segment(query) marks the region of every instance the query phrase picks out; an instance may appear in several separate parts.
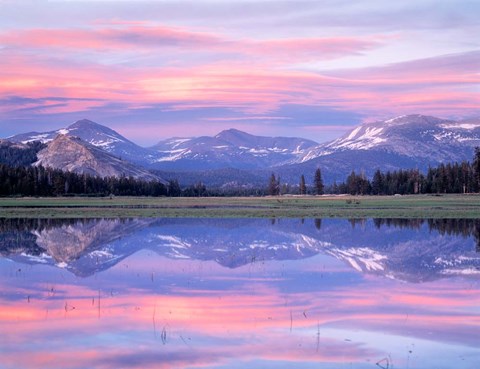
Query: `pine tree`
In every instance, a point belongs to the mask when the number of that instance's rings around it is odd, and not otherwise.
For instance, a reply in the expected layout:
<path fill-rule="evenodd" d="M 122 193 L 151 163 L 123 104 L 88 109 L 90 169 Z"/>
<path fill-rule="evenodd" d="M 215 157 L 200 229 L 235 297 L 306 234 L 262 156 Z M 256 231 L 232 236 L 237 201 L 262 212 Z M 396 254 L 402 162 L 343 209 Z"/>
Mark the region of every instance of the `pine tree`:
<path fill-rule="evenodd" d="M 346 184 L 346 189 L 349 194 L 353 195 L 358 194 L 357 185 L 357 176 L 353 170 L 350 175 L 347 177 Z"/>
<path fill-rule="evenodd" d="M 302 174 L 300 179 L 299 190 L 299 194 L 301 195 L 305 195 L 306 193 L 306 189 L 305 178 L 303 174 Z"/>
<path fill-rule="evenodd" d="M 377 195 L 385 194 L 384 193 L 384 177 L 380 170 L 378 169 L 377 169 L 373 177 L 372 184 L 372 194 Z"/>
<path fill-rule="evenodd" d="M 279 178 L 278 181 L 273 172 L 270 177 L 268 188 L 268 194 L 272 196 L 274 196 L 279 195 L 280 191 L 280 189 Z"/>
<path fill-rule="evenodd" d="M 177 197 L 181 195 L 181 189 L 179 183 L 177 179 L 173 179 L 168 182 L 167 189 L 168 196 L 175 197 Z"/>
<path fill-rule="evenodd" d="M 473 173 L 475 190 L 478 191 L 480 190 L 480 147 L 476 147 L 475 149 L 475 153 L 473 163 L 472 165 Z"/>
<path fill-rule="evenodd" d="M 315 174 L 314 180 L 315 194 L 318 195 L 322 195 L 324 192 L 324 186 L 321 172 L 320 168 L 317 168 Z"/>

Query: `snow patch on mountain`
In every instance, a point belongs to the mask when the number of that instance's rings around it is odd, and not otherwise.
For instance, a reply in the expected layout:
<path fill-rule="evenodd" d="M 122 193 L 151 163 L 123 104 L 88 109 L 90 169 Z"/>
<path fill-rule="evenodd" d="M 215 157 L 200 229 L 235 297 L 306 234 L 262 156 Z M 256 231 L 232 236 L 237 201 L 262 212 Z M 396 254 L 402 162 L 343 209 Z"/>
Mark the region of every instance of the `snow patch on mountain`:
<path fill-rule="evenodd" d="M 48 262 L 52 260 L 52 257 L 46 253 L 43 253 L 39 255 L 31 255 L 27 254 L 24 252 L 23 251 L 20 255 L 25 258 L 30 262 L 34 263 L 45 264 L 50 263 Z"/>
<path fill-rule="evenodd" d="M 112 258 L 113 255 L 112 250 L 106 249 L 108 250 L 97 250 L 90 252 L 89 256 L 93 258 Z"/>
<path fill-rule="evenodd" d="M 328 253 L 338 258 L 346 261 L 355 269 L 360 272 L 371 271 L 381 271 L 385 270 L 385 266 L 383 262 L 387 260 L 387 256 L 383 255 L 378 252 L 369 248 L 364 247 L 355 248 L 339 249 L 337 248 L 328 250 Z"/>
<path fill-rule="evenodd" d="M 400 115 L 402 116 L 398 116 L 384 121 L 384 122 L 389 124 L 398 122 L 399 121 L 403 121 L 401 120 L 405 118 L 409 116 L 407 115 Z"/>
<path fill-rule="evenodd" d="M 20 142 L 24 144 L 26 144 L 30 142 L 39 141 L 43 143 L 47 143 L 51 141 L 54 138 L 50 138 L 49 134 L 36 134 L 38 135 L 33 135 L 28 137 L 28 139 L 21 140 Z"/>
<path fill-rule="evenodd" d="M 480 275 L 480 271 L 479 269 L 471 268 L 468 268 L 464 269 L 446 269 L 441 271 L 441 274 L 448 275 L 464 275 L 462 276 L 471 275 Z"/>
<path fill-rule="evenodd" d="M 476 121 L 468 122 L 455 122 L 441 125 L 442 128 L 449 129 L 469 130 L 473 130 L 479 128 L 480 128 L 480 120 Z"/>
<path fill-rule="evenodd" d="M 384 137 L 382 137 L 382 132 L 384 132 L 384 127 L 362 127 L 362 126 L 355 129 L 344 139 L 340 139 L 336 140 L 326 147 L 331 147 L 337 149 L 368 150 L 388 140 Z"/>
<path fill-rule="evenodd" d="M 166 247 L 170 247 L 176 249 L 187 249 L 191 247 L 191 244 L 182 240 L 179 237 L 162 235 L 157 235 L 157 239 L 161 240 L 162 242 L 162 246 Z"/>
<path fill-rule="evenodd" d="M 179 150 L 163 151 L 159 153 L 165 154 L 168 156 L 163 156 L 154 160 L 157 162 L 162 162 L 169 161 L 173 162 L 179 160 L 190 153 L 191 151 L 192 150 L 181 149 L 177 149 Z"/>

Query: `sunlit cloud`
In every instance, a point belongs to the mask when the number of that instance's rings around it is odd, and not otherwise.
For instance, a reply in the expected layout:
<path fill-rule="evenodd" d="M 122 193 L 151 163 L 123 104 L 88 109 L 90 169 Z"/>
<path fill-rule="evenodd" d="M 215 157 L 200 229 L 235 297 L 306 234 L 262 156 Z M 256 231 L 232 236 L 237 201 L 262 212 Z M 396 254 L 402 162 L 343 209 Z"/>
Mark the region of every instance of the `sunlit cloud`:
<path fill-rule="evenodd" d="M 195 53 L 210 53 L 212 58 L 237 60 L 242 59 L 264 59 L 276 65 L 280 62 L 292 62 L 306 60 L 331 59 L 363 52 L 381 45 L 380 39 L 372 38 L 343 37 L 333 38 L 293 38 L 258 40 L 248 39 L 234 39 L 215 34 L 189 30 L 177 27 L 155 26 L 122 26 L 113 28 L 69 29 L 32 29 L 0 33 L 0 42 L 4 47 L 22 51 L 60 49 L 66 56 L 70 52 L 75 51 L 84 53 L 89 50 L 102 53 L 111 52 L 127 52 L 127 48 L 134 48 L 139 51 L 146 50 L 156 51 L 170 48 L 187 51 L 194 56 L 191 61 L 195 62 Z"/>
<path fill-rule="evenodd" d="M 304 1 L 300 7 L 289 3 L 263 2 L 246 6 L 242 2 L 220 3 L 191 3 L 187 6 L 161 2 L 150 4 L 150 10 L 127 1 L 114 8 L 101 2 L 72 4 L 66 1 L 53 10 L 48 7 L 3 6 L 8 18 L 23 14 L 15 23 L 8 23 L 0 32 L 0 98 L 3 102 L 11 97 L 37 100 L 30 102 L 11 100 L 0 106 L 1 130 L 13 134 L 12 124 L 21 120 L 23 125 L 58 126 L 72 120 L 86 117 L 119 129 L 128 124 L 141 125 L 146 129 L 135 134 L 141 142 L 152 138 L 148 131 L 174 132 L 176 126 L 191 127 L 196 133 L 198 126 L 208 128 L 205 122 L 216 122 L 219 130 L 235 126 L 255 129 L 264 134 L 314 135 L 320 140 L 337 135 L 331 127 L 356 125 L 362 121 L 389 118 L 398 114 L 418 113 L 449 117 L 468 117 L 478 115 L 479 57 L 478 42 L 471 38 L 477 25 L 465 8 L 476 8 L 469 4 L 455 12 L 462 23 L 445 21 L 446 8 L 432 10 L 427 17 L 421 16 L 422 26 L 414 22 L 426 7 L 412 2 L 393 7 L 371 6 L 379 10 L 372 12 L 362 6 L 340 7 L 333 2 L 318 4 Z M 166 109 L 186 112 L 183 120 L 164 119 Z M 285 107 L 291 105 L 303 106 L 309 113 L 308 117 L 299 109 L 285 114 Z M 211 109 L 212 115 L 197 117 L 198 108 Z M 26 22 L 34 10 L 43 15 Z M 236 114 L 220 116 L 214 110 L 222 113 L 227 110 Z M 259 120 L 259 116 L 276 117 Z"/>
<path fill-rule="evenodd" d="M 32 48 L 37 49 L 48 48 L 77 49 L 81 50 L 90 49 L 103 51 L 121 49 L 130 46 L 151 48 L 171 46 L 184 47 L 202 47 L 220 44 L 222 40 L 213 35 L 197 32 L 190 32 L 179 28 L 167 27 L 128 26 L 130 27 L 90 29 L 34 29 L 8 32 L 0 35 L 0 42 L 8 47 L 21 48 Z"/>

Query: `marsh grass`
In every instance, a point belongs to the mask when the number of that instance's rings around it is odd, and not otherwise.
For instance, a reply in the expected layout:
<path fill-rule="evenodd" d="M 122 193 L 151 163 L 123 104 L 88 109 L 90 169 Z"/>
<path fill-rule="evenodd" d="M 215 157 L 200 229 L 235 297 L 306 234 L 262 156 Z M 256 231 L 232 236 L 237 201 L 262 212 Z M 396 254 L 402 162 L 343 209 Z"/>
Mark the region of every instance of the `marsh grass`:
<path fill-rule="evenodd" d="M 269 197 L 242 197 L 158 198 L 136 197 L 94 198 L 75 197 L 55 198 L 0 198 L 0 217 L 5 218 L 70 218 L 133 217 L 210 217 L 271 218 L 360 218 L 368 217 L 379 218 L 480 218 L 480 195 L 475 194 L 467 195 L 444 195 L 440 196 L 424 195 L 396 196 L 291 196 Z"/>

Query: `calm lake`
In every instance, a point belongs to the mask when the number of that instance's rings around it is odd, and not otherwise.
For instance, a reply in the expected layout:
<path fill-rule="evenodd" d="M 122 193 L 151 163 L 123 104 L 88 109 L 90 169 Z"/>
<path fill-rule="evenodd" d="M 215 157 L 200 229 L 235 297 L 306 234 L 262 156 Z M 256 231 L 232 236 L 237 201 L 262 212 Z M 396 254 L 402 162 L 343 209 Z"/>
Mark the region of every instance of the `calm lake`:
<path fill-rule="evenodd" d="M 360 368 L 477 369 L 480 361 L 480 220 L 433 220 L 257 219 L 192 219 L 4 220 L 0 224 L 0 368 L 239 368 Z"/>

